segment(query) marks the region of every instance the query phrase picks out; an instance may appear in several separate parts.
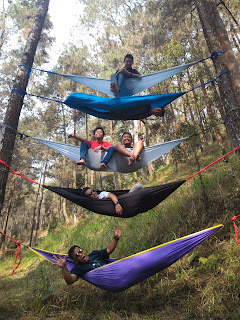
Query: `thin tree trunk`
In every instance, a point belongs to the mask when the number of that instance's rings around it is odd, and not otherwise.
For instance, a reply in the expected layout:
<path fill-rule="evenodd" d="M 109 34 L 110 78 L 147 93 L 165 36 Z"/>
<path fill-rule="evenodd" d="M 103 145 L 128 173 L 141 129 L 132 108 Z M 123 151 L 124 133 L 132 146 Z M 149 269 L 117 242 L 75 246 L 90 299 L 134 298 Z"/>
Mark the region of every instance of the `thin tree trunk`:
<path fill-rule="evenodd" d="M 101 173 L 98 174 L 99 182 L 99 190 L 103 190 L 102 181 L 102 177 Z"/>
<path fill-rule="evenodd" d="M 8 221 L 10 214 L 12 204 L 13 196 L 13 190 L 10 191 L 8 206 L 7 211 L 7 212 L 5 216 L 2 230 L 2 231 L 5 235 L 7 230 Z M 0 246 L 0 256 L 1 256 L 3 252 L 3 248 L 5 241 L 5 236 L 1 235 Z"/>
<path fill-rule="evenodd" d="M 111 141 L 111 145 L 114 146 L 115 144 L 115 140 L 114 131 L 115 121 L 111 120 L 110 123 L 110 131 Z M 118 173 L 116 172 L 114 172 L 114 188 L 115 190 L 119 190 L 118 175 Z"/>
<path fill-rule="evenodd" d="M 199 177 L 202 190 L 203 197 L 204 201 L 204 203 L 207 207 L 208 203 L 208 199 L 209 201 L 205 186 L 203 180 L 202 175 L 203 174 L 199 173 Z M 201 167 L 200 166 L 196 152 L 194 152 L 196 162 L 197 166 L 197 170 L 200 171 Z"/>
<path fill-rule="evenodd" d="M 35 229 L 36 223 L 36 212 L 38 199 L 40 192 L 41 185 L 38 186 L 38 190 L 37 194 L 34 208 L 33 212 L 32 223 L 30 237 L 29 242 L 29 246 L 31 246 L 33 241 L 33 234 Z M 40 179 L 40 183 L 42 178 L 42 176 Z"/>
<path fill-rule="evenodd" d="M 62 212 L 64 217 L 67 224 L 70 224 L 70 221 L 67 213 L 66 206 L 66 199 L 63 199 L 62 204 Z"/>
<path fill-rule="evenodd" d="M 6 38 L 6 17 L 5 4 L 4 0 L 3 0 L 2 5 L 1 23 L 1 27 L 0 42 L 0 55 L 1 57 L 2 48 Z"/>
<path fill-rule="evenodd" d="M 40 192 L 38 206 L 36 214 L 36 223 L 35 234 L 33 242 L 36 244 L 37 236 L 39 230 L 40 222 L 40 218 L 42 202 L 43 201 L 44 189 L 42 186 L 40 189 Z M 45 179 L 47 167 L 48 161 L 45 162 L 45 163 L 43 175 L 43 180 L 42 184 L 44 185 L 45 183 Z"/>
<path fill-rule="evenodd" d="M 208 145 L 208 141 L 206 133 L 205 134 L 203 123 L 204 123 L 203 116 L 202 117 L 203 110 L 200 110 L 198 99 L 198 98 L 194 90 L 192 92 L 195 103 L 197 109 L 197 113 L 199 118 L 199 125 L 203 135 L 205 145 L 207 146 Z M 188 80 L 192 88 L 194 87 L 193 83 L 188 70 L 187 69 L 188 79 Z"/>
<path fill-rule="evenodd" d="M 16 130 L 18 125 L 20 115 L 23 104 L 24 94 L 18 94 L 25 92 L 28 84 L 29 78 L 26 72 L 26 67 L 21 66 L 18 71 L 17 75 L 14 81 L 13 89 L 16 90 L 11 92 L 5 116 L 3 123 L 6 125 L 11 127 Z M 20 64 L 25 66 L 32 67 L 37 46 L 40 38 L 46 15 L 48 10 L 49 0 L 39 0 L 39 2 L 31 31 L 30 31 L 22 57 Z M 4 126 L 0 128 L 0 159 L 4 161 L 9 165 L 11 164 L 12 156 L 14 147 L 15 139 L 15 134 L 13 134 L 8 127 Z M 8 169 L 1 164 L 0 179 L 0 213 L 3 206 L 8 175 Z"/>
<path fill-rule="evenodd" d="M 201 87 L 204 97 L 205 103 L 207 108 L 208 114 L 210 121 L 211 124 L 214 124 L 215 122 L 214 115 L 211 108 L 208 97 L 207 92 L 205 86 L 203 86 Z M 217 139 L 220 145 L 221 143 L 222 145 L 222 138 L 220 134 L 219 128 L 216 126 L 214 126 L 214 130 L 216 134 Z M 200 81 L 202 85 L 204 82 L 201 76 L 200 75 Z"/>

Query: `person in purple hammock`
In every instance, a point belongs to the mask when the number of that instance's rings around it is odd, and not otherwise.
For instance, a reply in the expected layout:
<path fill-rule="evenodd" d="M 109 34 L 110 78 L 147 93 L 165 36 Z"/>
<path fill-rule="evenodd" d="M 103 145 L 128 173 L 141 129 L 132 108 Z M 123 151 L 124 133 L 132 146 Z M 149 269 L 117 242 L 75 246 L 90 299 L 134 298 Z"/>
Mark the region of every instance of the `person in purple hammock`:
<path fill-rule="evenodd" d="M 52 260 L 56 265 L 62 269 L 63 278 L 68 285 L 71 285 L 87 272 L 88 272 L 96 268 L 101 267 L 109 263 L 105 260 L 110 258 L 109 256 L 115 249 L 121 236 L 121 230 L 117 224 L 113 231 L 114 237 L 110 244 L 106 248 L 102 250 L 95 250 L 91 252 L 91 253 L 87 255 L 86 251 L 79 246 L 75 245 L 70 248 L 68 252 L 68 256 L 75 262 L 74 268 L 69 272 L 67 268 L 66 263 L 67 255 L 63 259 L 58 255 L 54 255 Z"/>

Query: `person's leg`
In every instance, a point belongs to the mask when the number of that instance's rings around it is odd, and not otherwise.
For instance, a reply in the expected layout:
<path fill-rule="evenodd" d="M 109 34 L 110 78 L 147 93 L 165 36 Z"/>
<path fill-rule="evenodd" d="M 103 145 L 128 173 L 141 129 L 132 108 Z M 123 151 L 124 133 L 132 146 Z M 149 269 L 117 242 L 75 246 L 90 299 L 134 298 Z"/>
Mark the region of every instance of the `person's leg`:
<path fill-rule="evenodd" d="M 124 74 L 120 73 L 118 76 L 118 84 L 119 92 L 118 97 L 122 97 L 135 95 L 134 94 L 134 92 L 137 84 L 140 79 L 138 81 L 138 78 L 132 78 L 130 79 L 125 77 Z"/>
<path fill-rule="evenodd" d="M 78 165 L 86 165 L 87 157 L 87 152 L 89 148 L 89 146 L 87 142 L 86 141 L 82 141 L 80 149 L 80 161 L 77 162 Z"/>
<path fill-rule="evenodd" d="M 116 74 L 111 74 L 111 78 L 110 91 L 112 91 L 114 93 L 115 97 L 117 97 L 119 93 L 118 82 L 118 78 Z"/>
<path fill-rule="evenodd" d="M 115 145 L 115 147 L 116 151 L 123 155 L 128 157 L 132 156 L 132 153 L 122 145 L 120 144 L 119 144 Z"/>
<path fill-rule="evenodd" d="M 113 155 L 115 151 L 115 148 L 114 147 L 110 147 L 106 152 L 106 154 L 103 159 L 100 165 L 99 169 L 103 169 L 106 168 L 107 163 L 109 162 Z"/>
<path fill-rule="evenodd" d="M 124 87 L 124 83 L 126 79 L 126 78 L 123 73 L 120 73 L 118 76 L 118 82 L 117 83 L 119 90 Z"/>
<path fill-rule="evenodd" d="M 125 156 L 129 157 L 129 161 L 128 165 L 130 166 L 134 164 L 135 160 L 135 156 L 127 149 L 123 146 L 123 145 L 119 144 L 115 146 L 116 151 Z"/>
<path fill-rule="evenodd" d="M 140 155 L 144 147 L 143 142 L 144 141 L 140 140 L 138 141 L 134 144 L 133 151 L 133 155 L 134 155 L 137 162 L 139 162 L 141 160 Z"/>
<path fill-rule="evenodd" d="M 140 190 L 144 188 L 141 184 L 138 183 L 136 184 L 130 189 L 129 193 L 132 192 Z"/>
<path fill-rule="evenodd" d="M 117 77 L 116 73 L 112 74 L 111 75 L 111 82 L 114 82 L 117 86 L 118 84 L 118 75 Z"/>

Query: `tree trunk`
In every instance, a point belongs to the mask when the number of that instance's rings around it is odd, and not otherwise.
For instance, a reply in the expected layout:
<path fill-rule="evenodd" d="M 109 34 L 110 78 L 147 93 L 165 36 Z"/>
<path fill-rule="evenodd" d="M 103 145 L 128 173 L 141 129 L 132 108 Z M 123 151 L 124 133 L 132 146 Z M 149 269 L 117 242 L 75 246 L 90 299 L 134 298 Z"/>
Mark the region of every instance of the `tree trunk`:
<path fill-rule="evenodd" d="M 36 244 L 37 236 L 39 229 L 40 223 L 40 219 L 41 209 L 43 198 L 44 188 L 42 187 L 41 186 L 40 191 L 39 200 L 38 205 L 36 217 L 37 218 L 36 221 L 35 235 L 34 238 L 33 243 Z M 47 167 L 48 161 L 46 161 L 45 164 L 43 175 L 43 180 L 42 184 L 44 185 L 45 183 L 45 179 Z"/>
<path fill-rule="evenodd" d="M 117 172 L 114 172 L 114 182 L 115 190 L 119 190 L 118 174 Z"/>
<path fill-rule="evenodd" d="M 6 38 L 6 17 L 5 4 L 3 0 L 2 4 L 1 21 L 1 26 L 0 43 L 0 57 L 1 55 L 2 48 Z"/>
<path fill-rule="evenodd" d="M 240 79 L 239 72 L 239 68 L 230 44 L 225 27 L 217 11 L 216 4 L 211 0 L 194 0 L 202 26 L 204 35 L 210 52 L 222 50 L 224 54 L 220 54 L 214 57 L 213 60 L 214 65 L 217 75 L 225 71 L 231 71 L 222 75 L 218 80 L 219 91 L 226 114 L 225 123 L 229 139 L 233 148 L 238 146 L 240 143 L 240 113 L 239 104 L 240 98 L 239 89 L 239 83 Z"/>
<path fill-rule="evenodd" d="M 205 104 L 207 108 L 208 115 L 210 120 L 210 124 L 213 125 L 215 122 L 215 120 L 213 112 L 210 105 L 207 92 L 205 86 L 202 86 L 201 88 L 204 96 Z M 215 124 L 214 129 L 215 133 L 218 141 L 221 146 L 222 143 L 222 138 L 218 127 Z M 201 76 L 200 75 L 200 81 L 202 85 L 204 82 Z"/>
<path fill-rule="evenodd" d="M 8 206 L 6 216 L 5 215 L 2 231 L 5 235 L 6 234 L 8 222 L 9 217 L 11 209 L 13 197 L 13 190 L 10 191 Z M 3 248 L 5 240 L 5 236 L 1 235 L 0 246 L 0 256 L 1 256 L 3 252 Z"/>
<path fill-rule="evenodd" d="M 205 206 L 208 206 L 209 199 L 207 194 L 205 186 L 203 180 L 202 175 L 203 174 L 199 173 L 199 177 L 202 190 L 202 193 L 204 201 Z M 197 170 L 200 171 L 201 167 L 200 166 L 196 152 L 194 152 L 196 162 L 197 166 Z"/>
<path fill-rule="evenodd" d="M 102 177 L 101 173 L 98 174 L 99 184 L 99 190 L 103 191 L 101 190 L 103 190 L 102 181 Z"/>
<path fill-rule="evenodd" d="M 70 221 L 67 213 L 66 206 L 66 199 L 63 199 L 62 204 L 62 212 L 64 217 L 67 224 L 70 224 Z"/>
<path fill-rule="evenodd" d="M 33 212 L 32 223 L 30 237 L 29 242 L 29 246 L 33 245 L 32 244 L 33 237 L 33 233 L 35 229 L 36 223 L 36 213 L 37 203 L 40 192 L 41 185 L 39 185 L 38 188 L 38 190 L 37 194 L 34 208 Z M 40 179 L 40 183 L 42 178 L 42 176 Z"/>
<path fill-rule="evenodd" d="M 110 123 L 110 131 L 111 141 L 111 145 L 114 146 L 115 144 L 115 138 L 114 133 L 115 121 L 111 120 Z M 114 172 L 114 188 L 115 190 L 119 190 L 118 175 L 118 173 L 116 172 Z"/>
<path fill-rule="evenodd" d="M 11 92 L 3 124 L 11 127 L 16 130 L 18 125 L 20 115 L 23 103 L 24 94 L 19 94 L 19 92 L 25 92 L 28 84 L 29 78 L 26 72 L 26 67 L 21 66 L 18 71 L 16 78 L 15 77 L 13 88 L 20 91 L 13 91 Z M 32 67 L 37 46 L 40 38 L 46 15 L 48 10 L 49 0 L 40 0 L 38 5 L 37 10 L 31 30 L 28 36 L 27 42 L 23 53 L 21 61 L 21 65 Z M 15 134 L 12 134 L 12 130 L 8 128 L 3 126 L 0 130 L 0 159 L 4 160 L 9 166 L 11 163 L 15 139 Z M 8 175 L 8 170 L 5 166 L 1 165 L 0 178 L 0 213 L 2 208 L 4 201 L 6 187 Z"/>
<path fill-rule="evenodd" d="M 203 113 L 204 113 L 203 110 L 200 109 L 199 104 L 198 98 L 194 90 L 192 92 L 194 101 L 196 106 L 198 116 L 199 120 L 199 125 L 202 132 L 203 137 L 205 146 L 209 145 L 208 144 L 208 141 L 206 133 L 204 130 L 204 127 L 203 122 L 204 124 Z M 192 88 L 194 87 L 189 71 L 187 69 L 188 79 L 188 80 Z"/>

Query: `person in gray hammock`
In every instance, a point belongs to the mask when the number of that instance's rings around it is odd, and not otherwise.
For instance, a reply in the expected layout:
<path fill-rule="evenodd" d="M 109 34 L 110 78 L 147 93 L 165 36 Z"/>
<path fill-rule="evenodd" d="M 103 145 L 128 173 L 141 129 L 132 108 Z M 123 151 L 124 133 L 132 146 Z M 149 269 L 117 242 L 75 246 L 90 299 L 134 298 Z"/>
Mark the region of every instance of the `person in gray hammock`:
<path fill-rule="evenodd" d="M 114 93 L 115 97 L 120 96 L 124 96 L 131 95 L 131 93 L 124 87 L 124 83 L 126 79 L 133 78 L 137 78 L 141 76 L 141 75 L 137 70 L 132 68 L 133 62 L 133 57 L 131 54 L 127 54 L 124 58 L 124 66 L 120 69 L 116 71 L 116 73 L 111 75 L 111 79 L 110 90 Z"/>
<path fill-rule="evenodd" d="M 144 143 L 144 138 L 142 137 L 140 137 L 138 141 L 132 146 L 132 143 L 133 139 L 131 133 L 127 132 L 124 132 L 122 136 L 122 144 L 118 144 L 114 147 L 116 151 L 124 156 L 129 157 L 129 161 L 128 165 L 131 166 L 135 163 L 135 161 L 139 162 L 141 159 L 140 155 L 144 147 L 143 141 Z"/>

